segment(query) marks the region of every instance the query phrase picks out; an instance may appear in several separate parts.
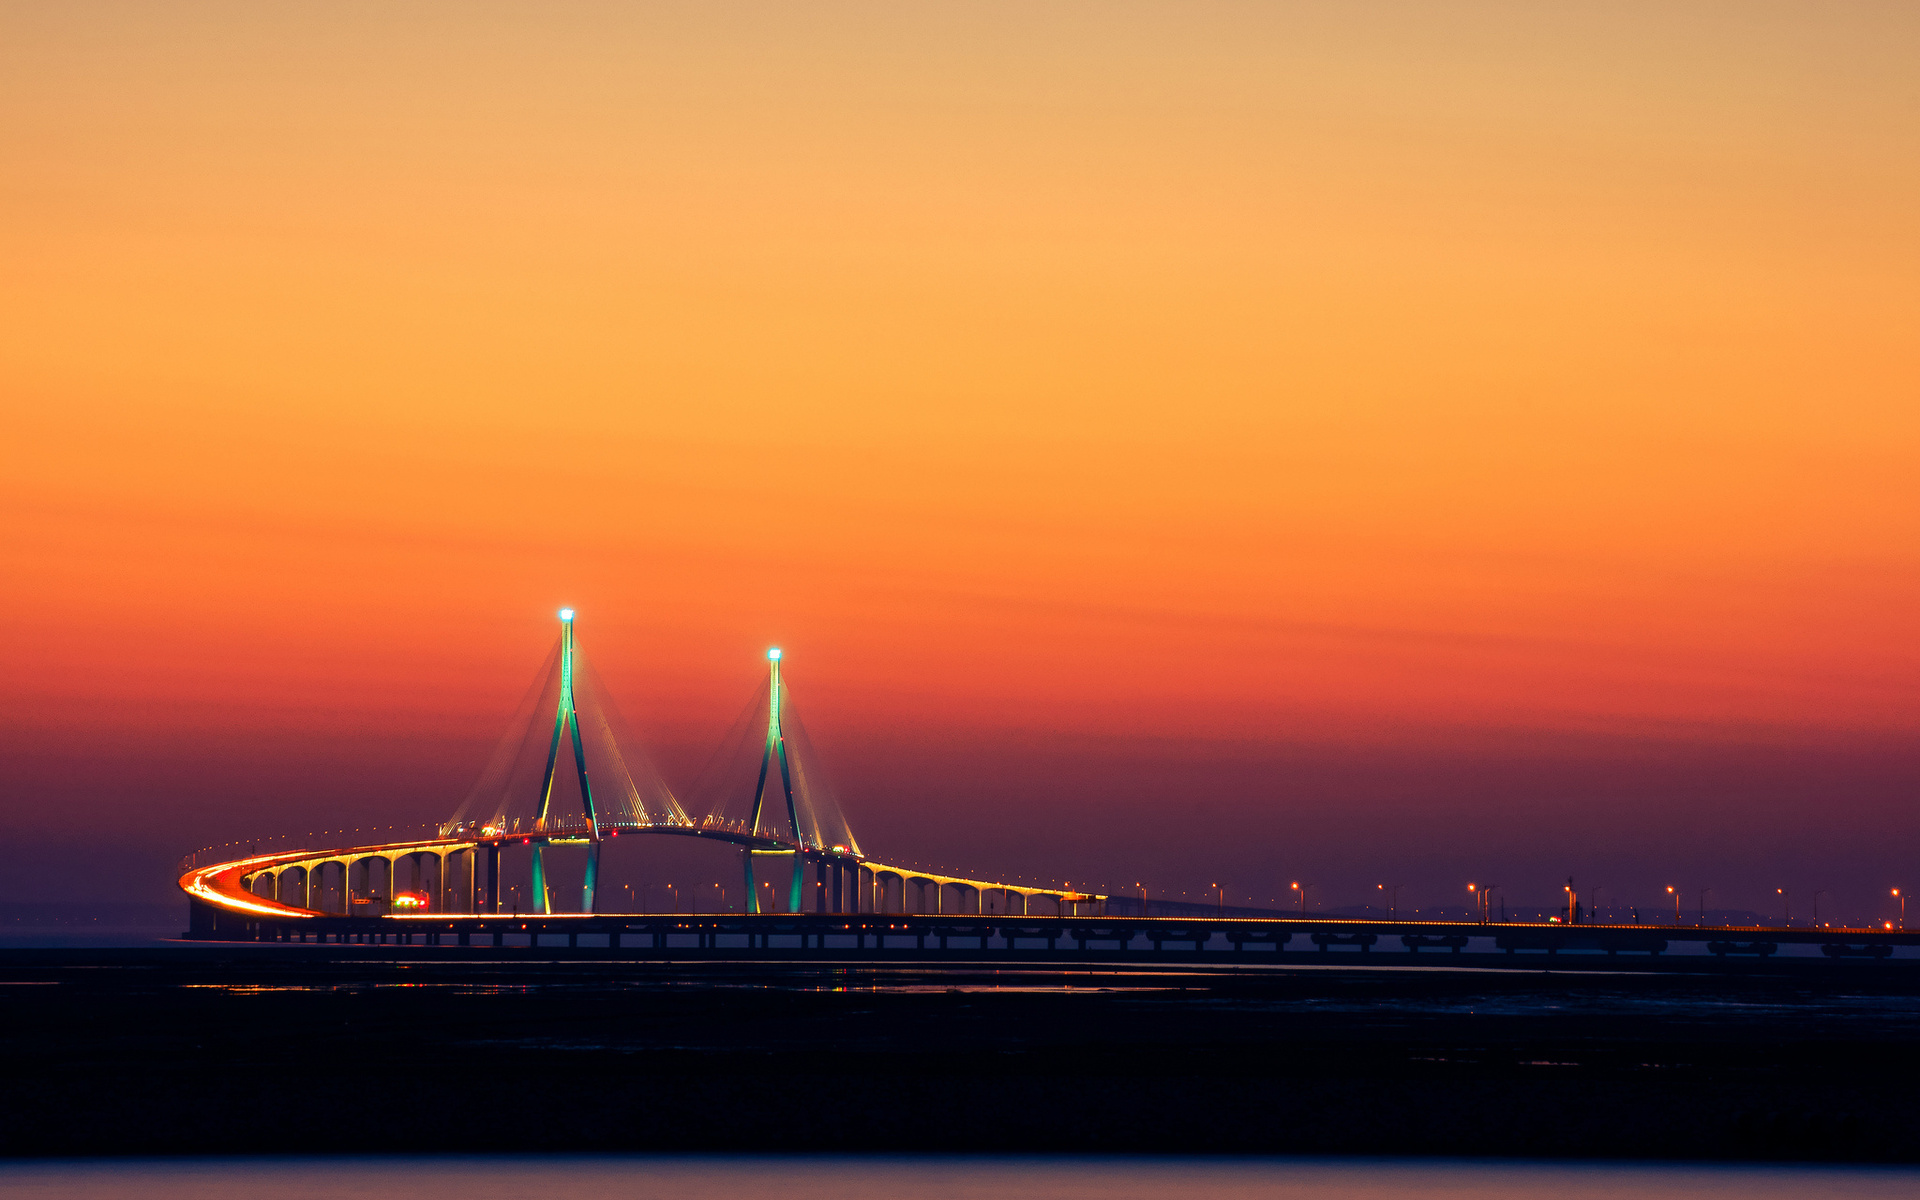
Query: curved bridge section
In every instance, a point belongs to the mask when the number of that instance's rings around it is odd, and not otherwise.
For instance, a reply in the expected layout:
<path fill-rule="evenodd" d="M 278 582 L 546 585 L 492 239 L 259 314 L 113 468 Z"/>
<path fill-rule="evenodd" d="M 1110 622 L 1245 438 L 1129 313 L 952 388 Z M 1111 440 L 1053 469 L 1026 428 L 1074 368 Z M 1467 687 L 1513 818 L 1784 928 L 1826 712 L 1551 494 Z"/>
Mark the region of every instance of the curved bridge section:
<path fill-rule="evenodd" d="M 562 609 L 560 635 L 474 788 L 434 837 L 376 845 L 296 850 L 208 864 L 184 862 L 180 885 L 193 900 L 196 927 L 416 915 L 501 917 L 501 856 L 524 848 L 531 863 L 530 916 L 559 916 L 547 875 L 547 850 L 554 845 L 585 846 L 588 859 L 577 913 L 598 916 L 600 850 L 613 839 L 641 835 L 695 837 L 736 847 L 741 856 L 744 913 L 1002 913 L 1070 915 L 1106 899 L 1095 894 L 946 875 L 872 862 L 865 857 L 827 784 L 783 678 L 781 650 L 768 651 L 766 677 L 686 799 L 667 787 L 578 645 L 573 609 Z M 755 873 L 778 875 L 785 867 L 784 897 L 768 884 L 764 898 Z"/>
<path fill-rule="evenodd" d="M 563 829 L 519 835 L 501 834 L 479 838 L 433 838 L 355 847 L 292 850 L 188 867 L 178 881 L 191 900 L 192 933 L 213 936 L 258 937 L 268 927 L 285 933 L 288 923 L 311 924 L 314 929 L 345 922 L 431 920 L 492 926 L 488 918 L 521 918 L 502 909 L 500 886 L 502 856 L 517 850 L 584 841 L 578 830 Z M 815 870 L 813 912 L 817 914 L 1040 915 L 1063 917 L 1103 913 L 1106 895 L 944 875 L 870 861 L 852 854 L 811 853 L 771 839 L 722 828 L 664 826 L 650 830 L 604 831 L 603 837 L 662 835 L 701 837 L 735 846 L 745 855 L 783 855 Z M 527 916 L 641 917 L 649 914 L 523 914 Z M 322 907 L 322 893 L 335 896 L 340 907 Z M 420 901 L 411 911 L 400 896 Z M 428 859 L 436 860 L 434 870 L 423 870 Z M 793 905 L 788 915 L 808 911 Z"/>

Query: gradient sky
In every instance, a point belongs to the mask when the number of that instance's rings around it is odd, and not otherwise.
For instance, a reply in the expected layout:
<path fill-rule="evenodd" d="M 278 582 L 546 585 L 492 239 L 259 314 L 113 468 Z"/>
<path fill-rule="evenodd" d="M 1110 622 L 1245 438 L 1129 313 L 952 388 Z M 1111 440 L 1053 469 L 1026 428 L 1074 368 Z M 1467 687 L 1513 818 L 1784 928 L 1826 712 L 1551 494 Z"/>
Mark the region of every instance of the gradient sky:
<path fill-rule="evenodd" d="M 777 645 L 864 846 L 878 857 L 1196 891 L 1218 878 L 1259 899 L 1302 877 L 1340 904 L 1393 880 L 1430 904 L 1494 876 L 1518 899 L 1551 895 L 1569 872 L 1645 903 L 1670 882 L 1759 908 L 1781 884 L 1872 917 L 1920 848 L 1920 287 L 1920 10 L 1908 4 L 1652 4 L 8 4 L 0 8 L 0 636 L 8 865 L 0 899 L 168 898 L 174 858 L 199 844 L 295 829 L 434 820 L 453 810 L 551 640 L 560 603 L 671 775 L 696 769 Z"/>

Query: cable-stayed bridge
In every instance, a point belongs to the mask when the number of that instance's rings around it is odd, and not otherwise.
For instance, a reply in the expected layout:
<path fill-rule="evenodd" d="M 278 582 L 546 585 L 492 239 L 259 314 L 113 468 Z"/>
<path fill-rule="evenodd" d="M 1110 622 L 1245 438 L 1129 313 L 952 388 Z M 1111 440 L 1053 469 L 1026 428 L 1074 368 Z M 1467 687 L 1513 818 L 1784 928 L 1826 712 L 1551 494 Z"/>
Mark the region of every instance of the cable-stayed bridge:
<path fill-rule="evenodd" d="M 601 850 L 620 837 L 667 836 L 701 839 L 738 849 L 744 914 L 989 912 L 1067 916 L 1098 910 L 1107 898 L 1092 892 L 946 874 L 874 861 L 864 855 L 827 781 L 783 675 L 781 650 L 769 650 L 765 680 L 684 797 L 669 788 L 577 643 L 574 610 L 563 609 L 559 637 L 471 792 L 432 837 L 370 845 L 307 848 L 232 861 L 188 864 L 180 883 L 195 902 L 246 920 L 415 915 L 501 916 L 503 856 L 524 852 L 530 861 L 530 916 L 605 913 L 600 884 Z M 549 857 L 555 847 L 583 847 L 586 865 L 578 899 L 557 894 Z"/>
<path fill-rule="evenodd" d="M 1414 921 L 1266 916 L 1152 917 L 1131 912 L 1133 901 L 1080 890 L 954 875 L 883 863 L 865 855 L 823 774 L 785 679 L 779 649 L 768 651 L 766 676 L 708 763 L 683 794 L 668 787 L 580 649 L 572 610 L 562 610 L 560 635 L 474 787 L 450 816 L 424 837 L 355 845 L 317 846 L 231 858 L 200 851 L 183 862 L 179 885 L 190 896 L 191 937 L 337 943 L 507 945 L 507 939 L 605 937 L 607 945 L 663 954 L 766 954 L 797 946 L 803 952 L 959 951 L 1013 957 L 1055 953 L 1062 941 L 1101 957 L 1279 953 L 1301 932 L 1319 955 L 1337 948 L 1366 955 L 1385 936 L 1413 954 L 1493 943 L 1497 951 L 1593 951 L 1660 955 L 1673 941 L 1699 943 L 1723 960 L 1764 961 L 1784 944 L 1818 944 L 1829 960 L 1884 961 L 1898 947 L 1920 947 L 1920 934 L 1892 928 L 1578 924 L 1480 921 Z M 740 912 L 721 900 L 708 912 L 636 912 L 607 904 L 600 881 L 602 850 L 621 837 L 702 839 L 738 853 Z M 563 895 L 555 880 L 555 850 L 583 848 L 585 863 L 577 896 Z M 529 873 L 529 904 L 503 905 L 503 868 L 521 854 Z"/>

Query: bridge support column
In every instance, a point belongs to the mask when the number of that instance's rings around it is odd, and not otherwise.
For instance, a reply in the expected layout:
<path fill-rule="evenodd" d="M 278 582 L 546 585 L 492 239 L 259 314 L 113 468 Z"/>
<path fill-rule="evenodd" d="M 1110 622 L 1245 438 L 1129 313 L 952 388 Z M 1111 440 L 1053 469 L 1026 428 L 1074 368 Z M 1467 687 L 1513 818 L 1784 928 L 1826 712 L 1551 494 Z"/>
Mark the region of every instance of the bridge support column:
<path fill-rule="evenodd" d="M 815 862 L 816 887 L 815 908 L 816 913 L 824 913 L 829 911 L 828 875 L 829 865 L 823 857 Z"/>
<path fill-rule="evenodd" d="M 534 911 L 541 915 L 551 914 L 550 900 L 544 867 L 544 852 L 547 845 L 543 842 L 537 842 L 532 846 L 531 886 Z"/>
<path fill-rule="evenodd" d="M 500 910 L 500 888 L 501 872 L 500 868 L 501 846 L 497 843 L 487 846 L 487 888 L 486 903 L 483 911 L 490 915 L 498 915 Z"/>
<path fill-rule="evenodd" d="M 588 858 L 583 882 L 582 913 L 596 913 L 595 901 L 601 844 L 597 838 L 590 843 L 588 850 Z"/>

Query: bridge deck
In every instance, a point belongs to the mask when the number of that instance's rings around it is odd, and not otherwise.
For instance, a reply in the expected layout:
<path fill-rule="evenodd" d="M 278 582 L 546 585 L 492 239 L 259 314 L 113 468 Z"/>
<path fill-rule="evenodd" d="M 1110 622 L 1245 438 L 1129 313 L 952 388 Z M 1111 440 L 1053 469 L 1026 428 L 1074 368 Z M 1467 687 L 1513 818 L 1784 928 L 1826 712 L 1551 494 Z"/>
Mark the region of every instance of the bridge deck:
<path fill-rule="evenodd" d="M 1887 948 L 1920 947 L 1920 931 L 1758 926 L 1580 925 L 1319 919 L 1004 916 L 996 914 L 410 914 L 370 917 L 317 916 L 291 920 L 241 916 L 195 902 L 191 938 L 371 945 L 512 948 L 564 938 L 569 948 L 588 946 L 630 956 L 725 958 L 926 955 L 1060 960 L 1063 956 L 1102 960 L 1313 961 L 1449 964 L 1498 960 L 1498 966 L 1551 957 L 1616 965 L 1659 956 L 1678 945 L 1730 946 L 1737 956 L 1789 945 Z M 1664 962 L 1701 961 L 1697 954 Z"/>

